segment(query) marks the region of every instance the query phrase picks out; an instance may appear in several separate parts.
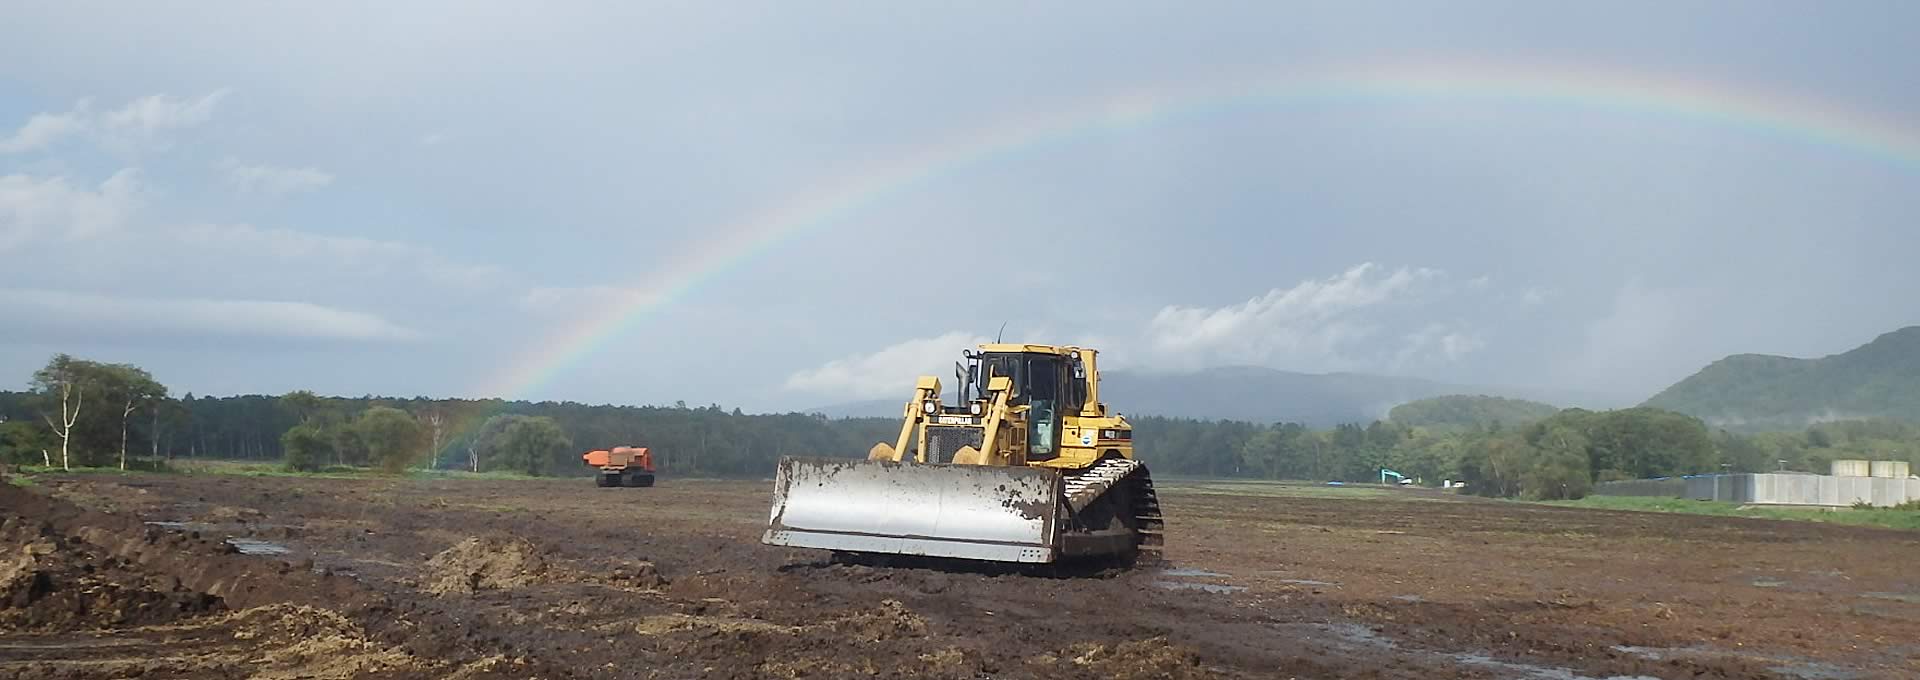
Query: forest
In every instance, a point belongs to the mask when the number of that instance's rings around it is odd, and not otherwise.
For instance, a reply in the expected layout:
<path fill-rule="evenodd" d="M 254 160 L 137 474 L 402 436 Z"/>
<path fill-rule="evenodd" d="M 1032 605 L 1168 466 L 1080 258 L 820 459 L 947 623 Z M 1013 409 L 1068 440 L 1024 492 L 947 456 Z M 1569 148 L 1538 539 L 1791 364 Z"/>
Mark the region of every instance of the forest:
<path fill-rule="evenodd" d="M 891 418 L 830 419 L 813 413 L 749 414 L 715 405 L 636 406 L 526 401 L 324 396 L 302 391 L 282 395 L 176 396 L 141 368 L 58 355 L 34 375 L 28 392 L 0 392 L 0 459 L 10 464 L 155 470 L 181 458 L 280 462 L 290 469 L 369 468 L 392 473 L 424 468 L 545 475 L 588 475 L 578 455 L 587 449 L 626 445 L 650 447 L 663 476 L 764 478 L 782 455 L 862 456 L 876 442 L 893 440 L 900 424 Z M 1537 498 L 1578 498 L 1597 481 L 1729 471 L 1801 470 L 1823 472 L 1834 458 L 1900 459 L 1920 464 L 1920 426 L 1893 420 L 1840 421 L 1791 432 L 1740 434 L 1710 429 L 1698 418 L 1651 407 L 1592 412 L 1445 396 L 1433 404 L 1412 403 L 1382 420 L 1313 430 L 1299 423 L 1133 417 L 1137 450 L 1158 476 L 1378 481 L 1383 467 L 1427 485 L 1460 480 L 1475 494 Z"/>

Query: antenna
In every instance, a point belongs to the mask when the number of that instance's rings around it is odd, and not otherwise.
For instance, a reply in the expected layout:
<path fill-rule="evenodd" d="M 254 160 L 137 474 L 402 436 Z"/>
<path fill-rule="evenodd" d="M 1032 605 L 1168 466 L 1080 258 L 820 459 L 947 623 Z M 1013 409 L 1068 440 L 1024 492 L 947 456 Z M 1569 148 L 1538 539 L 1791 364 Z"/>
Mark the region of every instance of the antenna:
<path fill-rule="evenodd" d="M 1006 322 L 1003 321 L 995 340 L 996 344 L 1000 343 L 1002 339 L 1006 325 Z"/>

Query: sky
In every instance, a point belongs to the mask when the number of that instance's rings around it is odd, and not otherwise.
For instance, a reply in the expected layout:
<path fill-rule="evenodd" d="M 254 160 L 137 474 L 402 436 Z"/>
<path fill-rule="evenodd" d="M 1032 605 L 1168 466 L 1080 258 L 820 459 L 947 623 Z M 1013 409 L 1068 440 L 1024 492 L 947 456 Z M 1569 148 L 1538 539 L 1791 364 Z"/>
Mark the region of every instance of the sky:
<path fill-rule="evenodd" d="M 1243 364 L 1306 372 L 1351 371 L 1583 393 L 1597 406 L 1634 404 L 1721 356 L 1750 352 L 1812 357 L 1841 352 L 1920 319 L 1920 99 L 1916 4 L 1728 2 L 1071 3 L 991 6 L 862 2 L 11 3 L 0 22 L 0 389 L 22 389 L 54 352 L 142 366 L 177 393 L 495 397 L 629 404 L 713 403 L 762 412 L 906 395 L 916 374 L 948 374 L 963 347 L 993 338 L 1097 346 L 1106 369 L 1177 372 Z"/>

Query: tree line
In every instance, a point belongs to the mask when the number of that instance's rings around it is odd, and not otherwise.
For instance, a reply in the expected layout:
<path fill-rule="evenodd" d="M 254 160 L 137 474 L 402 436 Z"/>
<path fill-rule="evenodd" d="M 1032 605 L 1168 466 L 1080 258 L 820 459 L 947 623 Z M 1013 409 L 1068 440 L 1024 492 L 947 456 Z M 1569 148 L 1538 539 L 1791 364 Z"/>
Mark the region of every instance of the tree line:
<path fill-rule="evenodd" d="M 289 468 L 364 467 L 393 472 L 426 468 L 547 475 L 590 475 L 578 456 L 587 449 L 627 445 L 650 447 L 664 475 L 764 478 L 781 455 L 862 456 L 874 442 L 893 440 L 900 422 L 885 418 L 830 419 L 813 413 L 751 414 L 721 407 L 592 405 L 573 402 L 322 396 L 303 391 L 279 395 L 175 396 L 142 368 L 57 355 L 31 377 L 29 392 L 0 392 L 0 461 L 58 467 L 157 467 L 179 457 L 282 462 Z M 1543 498 L 1580 497 L 1599 481 L 1726 471 L 1762 471 L 1782 468 L 1822 472 L 1836 458 L 1900 459 L 1920 465 L 1920 426 L 1896 421 L 1849 421 L 1816 425 L 1803 431 L 1744 435 L 1711 430 L 1697 418 L 1650 407 L 1609 411 L 1563 410 L 1507 425 L 1496 418 L 1467 424 L 1388 419 L 1315 430 L 1298 423 L 1269 424 L 1155 417 L 1134 417 L 1136 449 L 1159 476 L 1375 481 L 1384 467 L 1432 486 L 1443 480 L 1463 481 L 1476 494 Z"/>

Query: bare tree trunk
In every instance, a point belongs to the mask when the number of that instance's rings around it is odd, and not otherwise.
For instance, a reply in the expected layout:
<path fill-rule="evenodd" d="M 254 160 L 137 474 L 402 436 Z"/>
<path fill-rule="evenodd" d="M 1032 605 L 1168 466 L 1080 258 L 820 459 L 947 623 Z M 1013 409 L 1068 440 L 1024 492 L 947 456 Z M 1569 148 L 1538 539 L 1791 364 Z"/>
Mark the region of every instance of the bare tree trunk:
<path fill-rule="evenodd" d="M 77 421 L 79 412 L 84 399 L 84 388 L 78 396 L 73 395 L 73 386 L 71 382 L 62 383 L 61 405 L 62 413 L 60 421 L 56 423 L 50 416 L 46 416 L 46 420 L 62 440 L 62 470 L 71 471 L 70 460 L 70 444 L 72 428 Z"/>
<path fill-rule="evenodd" d="M 45 467 L 51 468 L 51 460 L 49 451 L 43 447 L 42 451 L 43 455 L 43 463 Z"/>
<path fill-rule="evenodd" d="M 134 411 L 135 403 L 133 399 L 129 397 L 125 404 L 123 411 L 122 430 L 122 437 L 120 451 L 119 467 L 124 472 L 127 468 L 128 428 L 130 414 Z"/>
<path fill-rule="evenodd" d="M 157 460 L 159 458 L 160 438 L 159 420 L 160 410 L 160 403 L 156 401 L 153 405 L 152 410 L 152 425 L 149 433 L 151 448 L 151 457 Z"/>
<path fill-rule="evenodd" d="M 428 412 L 426 419 L 431 428 L 432 446 L 428 470 L 438 469 L 438 456 L 441 450 L 445 417 L 439 410 Z"/>

